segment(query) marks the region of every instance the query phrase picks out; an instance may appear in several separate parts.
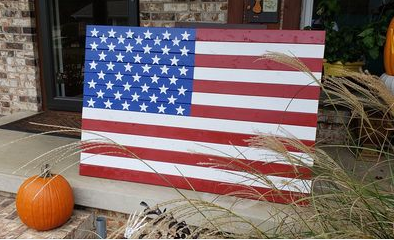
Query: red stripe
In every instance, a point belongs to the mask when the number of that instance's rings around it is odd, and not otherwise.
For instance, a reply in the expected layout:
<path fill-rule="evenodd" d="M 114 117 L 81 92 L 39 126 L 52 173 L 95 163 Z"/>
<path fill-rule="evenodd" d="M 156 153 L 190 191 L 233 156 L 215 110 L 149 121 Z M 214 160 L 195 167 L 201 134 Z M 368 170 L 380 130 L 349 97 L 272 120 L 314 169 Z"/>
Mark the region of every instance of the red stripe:
<path fill-rule="evenodd" d="M 286 191 L 276 191 L 272 189 L 257 187 L 252 187 L 256 191 L 252 194 L 252 189 L 246 186 L 233 184 L 227 184 L 219 182 L 192 178 L 187 178 L 170 175 L 159 174 L 153 173 L 115 168 L 80 164 L 80 173 L 81 175 L 127 181 L 170 187 L 175 187 L 181 189 L 191 189 L 190 185 L 197 191 L 207 192 L 217 194 L 231 194 L 237 192 L 245 192 L 242 197 L 251 199 L 262 200 L 266 200 L 272 202 L 286 204 L 293 203 L 309 195 L 301 193 Z M 301 201 L 298 205 L 304 205 L 308 204 L 307 201 Z"/>
<path fill-rule="evenodd" d="M 220 157 L 212 155 L 207 155 L 192 153 L 187 153 L 174 151 L 160 150 L 148 148 L 144 148 L 129 146 L 121 146 L 128 150 L 123 150 L 116 146 L 109 146 L 95 143 L 93 144 L 83 144 L 82 147 L 85 153 L 98 154 L 110 156 L 136 158 L 147 160 L 170 163 L 190 165 L 204 167 L 212 167 L 220 169 L 263 174 L 268 175 L 285 177 L 290 178 L 307 179 L 311 179 L 311 170 L 307 167 L 288 165 L 289 164 L 269 163 L 239 159 Z"/>
<path fill-rule="evenodd" d="M 288 30 L 273 30 L 233 29 L 196 29 L 196 41 L 215 41 L 224 42 L 222 41 L 231 42 L 249 42 L 272 43 L 280 43 L 303 44 L 324 44 L 325 40 L 325 31 L 310 31 Z"/>
<path fill-rule="evenodd" d="M 209 55 L 197 54 L 195 57 L 195 67 L 225 68 L 240 69 L 249 69 L 266 70 L 289 71 L 300 71 L 287 65 L 270 60 L 264 59 L 259 59 L 259 57 L 253 56 L 242 56 L 220 55 Z M 322 70 L 323 59 L 313 58 L 298 58 L 313 72 L 321 72 Z"/>
<path fill-rule="evenodd" d="M 223 119 L 229 119 L 243 121 L 262 122 L 267 123 L 292 125 L 313 127 L 317 127 L 317 114 L 309 113 L 303 113 L 282 111 L 264 110 L 248 109 L 228 107 L 222 107 L 202 105 L 195 105 L 191 105 L 191 116 L 198 117 L 212 118 Z"/>
<path fill-rule="evenodd" d="M 305 99 L 309 99 L 314 100 L 319 99 L 320 93 L 320 86 L 287 85 L 283 84 L 272 84 L 254 83 L 234 82 L 216 81 L 194 80 L 193 83 L 193 92 L 213 93 L 226 94 L 243 95 L 254 96 L 275 97 L 290 98 Z"/>
<path fill-rule="evenodd" d="M 229 144 L 239 146 L 248 146 L 248 143 L 244 141 L 257 135 L 230 133 L 205 130 L 200 130 L 184 128 L 169 127 L 152 125 L 118 122 L 100 120 L 86 119 L 82 119 L 82 129 L 84 130 L 108 132 L 136 135 L 156 137 L 175 139 L 204 142 L 223 144 Z M 309 146 L 313 146 L 315 141 L 308 141 L 306 140 L 302 142 Z M 288 146 L 288 151 L 298 152 L 298 150 Z"/>

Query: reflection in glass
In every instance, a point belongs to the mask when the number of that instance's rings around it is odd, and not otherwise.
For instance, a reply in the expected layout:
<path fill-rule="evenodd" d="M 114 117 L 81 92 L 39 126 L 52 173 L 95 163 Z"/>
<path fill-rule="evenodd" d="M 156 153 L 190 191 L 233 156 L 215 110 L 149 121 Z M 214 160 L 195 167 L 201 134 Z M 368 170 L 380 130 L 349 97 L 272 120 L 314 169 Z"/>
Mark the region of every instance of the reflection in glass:
<path fill-rule="evenodd" d="M 50 16 L 50 21 L 52 33 L 52 41 L 54 58 L 54 81 L 56 92 L 56 97 L 61 97 L 82 98 L 83 90 L 83 85 L 85 34 L 87 24 L 114 25 L 127 25 L 128 21 L 128 0 L 49 0 Z"/>

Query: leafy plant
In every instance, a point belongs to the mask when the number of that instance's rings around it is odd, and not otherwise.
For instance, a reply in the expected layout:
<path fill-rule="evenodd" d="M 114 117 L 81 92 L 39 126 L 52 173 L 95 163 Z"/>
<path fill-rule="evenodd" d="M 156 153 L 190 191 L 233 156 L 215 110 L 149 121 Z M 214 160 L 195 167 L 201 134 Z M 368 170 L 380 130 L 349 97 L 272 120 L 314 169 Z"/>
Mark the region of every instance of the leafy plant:
<path fill-rule="evenodd" d="M 326 31 L 325 58 L 329 63 L 336 62 L 338 61 L 343 63 L 361 61 L 364 52 L 363 47 L 361 41 L 359 41 L 358 36 L 360 30 L 356 28 L 347 27 L 343 27 L 337 31 L 333 29 L 327 29 Z"/>
<path fill-rule="evenodd" d="M 338 0 L 324 0 L 319 3 L 317 13 L 320 17 L 321 28 L 326 31 L 325 55 L 325 59 L 330 63 L 335 62 L 343 62 L 341 63 L 360 61 L 362 57 L 363 53 L 362 46 L 358 38 L 358 34 L 360 33 L 360 29 L 351 27 L 342 27 L 338 28 L 336 21 L 336 19 L 340 11 L 340 6 Z"/>
<path fill-rule="evenodd" d="M 362 41 L 362 47 L 365 49 L 367 57 L 369 57 L 372 59 L 377 59 L 382 52 L 382 48 L 385 44 L 386 36 L 387 29 L 390 21 L 394 16 L 394 12 L 393 8 L 383 12 L 377 16 L 377 20 L 373 20 L 364 27 L 361 33 L 358 34 L 358 36 Z"/>
<path fill-rule="evenodd" d="M 382 48 L 385 43 L 385 37 L 388 25 L 391 19 L 394 15 L 394 10 L 382 7 L 378 14 L 372 17 L 369 23 L 362 27 L 340 26 L 337 25 L 336 20 L 340 12 L 340 5 L 338 0 L 324 0 L 319 3 L 317 13 L 320 17 L 321 24 L 321 28 L 326 31 L 326 40 L 325 57 L 329 63 L 338 62 L 338 61 L 344 63 L 349 62 L 362 61 L 366 59 L 377 59 L 382 52 Z"/>

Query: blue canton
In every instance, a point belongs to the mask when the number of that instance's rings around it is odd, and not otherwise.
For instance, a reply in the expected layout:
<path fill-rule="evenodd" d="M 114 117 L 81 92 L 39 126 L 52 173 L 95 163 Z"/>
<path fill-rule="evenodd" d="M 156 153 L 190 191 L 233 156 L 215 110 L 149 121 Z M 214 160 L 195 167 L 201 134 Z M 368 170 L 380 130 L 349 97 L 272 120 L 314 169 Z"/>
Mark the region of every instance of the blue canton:
<path fill-rule="evenodd" d="M 126 27 L 112 26 L 87 26 L 84 87 L 84 107 L 165 114 L 178 115 L 190 115 L 191 99 L 193 83 L 193 73 L 195 46 L 195 29 L 165 28 Z"/>

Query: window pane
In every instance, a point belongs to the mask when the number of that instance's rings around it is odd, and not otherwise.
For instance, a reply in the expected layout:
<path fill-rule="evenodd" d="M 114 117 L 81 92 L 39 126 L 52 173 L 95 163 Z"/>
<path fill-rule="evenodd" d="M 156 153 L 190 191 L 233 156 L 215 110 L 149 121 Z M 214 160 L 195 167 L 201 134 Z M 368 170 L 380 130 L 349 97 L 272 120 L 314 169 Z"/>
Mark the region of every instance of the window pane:
<path fill-rule="evenodd" d="M 85 32 L 87 24 L 116 25 L 126 25 L 128 21 L 128 0 L 52 0 L 50 3 L 50 21 L 51 25 L 54 62 L 54 81 L 56 92 L 56 97 L 63 97 L 82 98 L 83 90 L 83 64 L 84 62 Z"/>

